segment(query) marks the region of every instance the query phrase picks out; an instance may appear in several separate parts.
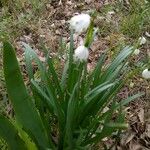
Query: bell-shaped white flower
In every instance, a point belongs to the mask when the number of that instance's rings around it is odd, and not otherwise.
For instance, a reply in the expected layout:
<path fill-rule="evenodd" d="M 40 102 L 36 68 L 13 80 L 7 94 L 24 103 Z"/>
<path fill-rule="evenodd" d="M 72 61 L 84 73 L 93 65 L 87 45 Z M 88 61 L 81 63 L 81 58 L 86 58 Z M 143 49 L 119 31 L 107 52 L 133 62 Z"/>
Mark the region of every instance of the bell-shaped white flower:
<path fill-rule="evenodd" d="M 74 15 L 76 16 L 72 17 L 70 21 L 69 21 L 71 29 L 73 29 L 76 33 L 80 34 L 82 32 L 86 31 L 90 24 L 90 21 L 91 17 L 87 14 L 80 14 L 78 15 Z"/>
<path fill-rule="evenodd" d="M 145 40 L 147 39 L 143 36 L 139 38 L 139 44 L 141 45 L 145 44 L 147 40 Z"/>
<path fill-rule="evenodd" d="M 139 55 L 140 51 L 139 49 L 135 49 L 133 53 L 136 55 Z"/>
<path fill-rule="evenodd" d="M 142 72 L 142 77 L 146 79 L 150 79 L 150 70 L 146 69 Z"/>
<path fill-rule="evenodd" d="M 87 61 L 89 54 L 88 48 L 87 48 L 84 46 L 79 46 L 76 50 L 75 48 L 74 59 L 76 61 Z"/>
<path fill-rule="evenodd" d="M 148 37 L 150 37 L 150 33 L 149 32 L 145 32 L 145 35 Z"/>

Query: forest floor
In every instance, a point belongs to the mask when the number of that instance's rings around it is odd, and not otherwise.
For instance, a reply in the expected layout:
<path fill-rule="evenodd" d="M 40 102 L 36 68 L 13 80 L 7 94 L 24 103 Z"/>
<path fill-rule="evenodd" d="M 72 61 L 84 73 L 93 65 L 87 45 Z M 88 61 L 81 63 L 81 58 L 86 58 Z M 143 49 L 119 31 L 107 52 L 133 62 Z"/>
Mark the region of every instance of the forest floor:
<path fill-rule="evenodd" d="M 90 49 L 90 56 L 88 66 L 89 70 L 93 68 L 98 58 L 105 50 L 109 50 L 108 55 L 110 59 L 114 57 L 116 53 L 120 51 L 120 49 L 126 45 L 132 45 L 138 41 L 139 37 L 144 36 L 147 40 L 146 44 L 139 47 L 140 53 L 131 57 L 127 71 L 135 70 L 134 74 L 130 77 L 123 88 L 118 95 L 119 99 L 124 98 L 136 93 L 143 92 L 146 94 L 137 100 L 132 102 L 125 108 L 127 121 L 129 124 L 128 130 L 124 131 L 117 140 L 112 137 L 106 139 L 101 143 L 95 147 L 96 150 L 101 149 L 103 144 L 107 149 L 128 150 L 146 150 L 150 149 L 150 81 L 142 78 L 141 74 L 146 66 L 147 59 L 150 54 L 150 24 L 149 26 L 150 18 L 149 14 L 150 12 L 150 2 L 143 0 L 85 0 L 50 0 L 52 1 L 45 0 L 42 2 L 35 1 L 35 3 L 31 4 L 25 0 L 13 3 L 11 1 L 5 4 L 0 4 L 0 40 L 9 39 L 15 47 L 20 64 L 24 69 L 24 60 L 22 47 L 20 45 L 21 42 L 25 42 L 31 45 L 39 56 L 42 62 L 44 59 L 43 54 L 39 47 L 42 40 L 50 50 L 50 55 L 57 58 L 55 64 L 59 68 L 59 63 L 58 56 L 62 58 L 69 41 L 69 19 L 77 13 L 90 13 L 95 10 L 97 11 L 97 17 L 95 21 L 95 26 L 97 29 L 97 33 L 93 43 Z M 2 67 L 1 50 L 0 51 L 0 111 L 6 111 L 9 115 L 11 108 L 10 104 L 7 101 L 7 97 L 3 75 Z M 76 47 L 82 43 L 84 34 L 78 37 L 78 40 L 75 44 Z M 59 45 L 62 40 L 64 43 L 64 49 L 59 50 Z M 0 48 L 3 46 L 0 42 Z"/>

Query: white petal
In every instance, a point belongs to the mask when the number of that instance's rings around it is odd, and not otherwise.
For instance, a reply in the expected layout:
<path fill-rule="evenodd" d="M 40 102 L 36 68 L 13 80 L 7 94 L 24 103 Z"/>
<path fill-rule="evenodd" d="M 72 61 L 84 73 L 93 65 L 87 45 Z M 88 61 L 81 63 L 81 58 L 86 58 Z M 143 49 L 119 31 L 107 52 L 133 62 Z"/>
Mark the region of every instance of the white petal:
<path fill-rule="evenodd" d="M 147 69 L 145 69 L 142 73 L 142 77 L 146 79 L 150 79 L 150 71 Z"/>
<path fill-rule="evenodd" d="M 133 53 L 136 55 L 139 55 L 140 51 L 139 49 L 135 49 Z"/>
<path fill-rule="evenodd" d="M 146 39 L 146 38 L 142 36 L 142 37 L 139 38 L 139 44 L 141 45 L 145 44 L 147 40 Z"/>
<path fill-rule="evenodd" d="M 71 30 L 72 28 L 75 32 L 80 34 L 82 32 L 86 31 L 90 24 L 90 19 L 91 17 L 87 14 L 78 14 L 80 15 L 76 15 L 70 19 L 72 20 L 69 21 L 70 23 Z"/>
<path fill-rule="evenodd" d="M 74 60 L 77 61 L 87 61 L 89 54 L 89 53 L 88 49 L 84 46 L 79 46 L 75 51 L 74 56 Z"/>
<path fill-rule="evenodd" d="M 149 32 L 145 32 L 145 35 L 148 37 L 150 37 L 150 33 Z"/>
<path fill-rule="evenodd" d="M 144 0 L 145 4 L 147 4 L 149 2 L 146 0 Z"/>
<path fill-rule="evenodd" d="M 113 11 L 108 11 L 107 14 L 112 15 L 116 13 Z"/>

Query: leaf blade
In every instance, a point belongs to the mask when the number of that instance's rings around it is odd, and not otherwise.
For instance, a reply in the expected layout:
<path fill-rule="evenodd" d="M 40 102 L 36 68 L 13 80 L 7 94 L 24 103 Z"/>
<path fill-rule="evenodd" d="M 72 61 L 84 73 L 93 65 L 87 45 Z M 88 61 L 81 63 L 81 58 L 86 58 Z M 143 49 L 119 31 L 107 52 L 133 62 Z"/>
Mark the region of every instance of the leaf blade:
<path fill-rule="evenodd" d="M 26 150 L 27 148 L 24 144 L 23 140 L 19 137 L 18 132 L 16 129 L 11 123 L 8 119 L 1 115 L 0 116 L 0 136 L 7 142 L 9 149 L 15 150 L 18 149 Z"/>
<path fill-rule="evenodd" d="M 10 43 L 6 42 L 4 42 L 3 55 L 3 59 L 4 73 L 6 84 L 7 91 L 12 103 L 16 116 L 17 121 L 21 123 L 23 127 L 39 146 L 44 148 L 46 147 L 50 147 L 50 143 L 49 145 L 47 134 L 44 128 L 43 124 L 39 115 L 26 89 L 20 70 L 15 54 L 14 50 Z"/>

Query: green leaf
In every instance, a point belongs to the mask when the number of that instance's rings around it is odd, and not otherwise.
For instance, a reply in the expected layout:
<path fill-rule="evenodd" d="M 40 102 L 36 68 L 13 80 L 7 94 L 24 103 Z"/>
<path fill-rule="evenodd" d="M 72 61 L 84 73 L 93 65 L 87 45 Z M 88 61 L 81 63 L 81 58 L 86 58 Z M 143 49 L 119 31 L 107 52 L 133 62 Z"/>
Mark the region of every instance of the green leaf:
<path fill-rule="evenodd" d="M 33 69 L 32 65 L 31 56 L 29 52 L 29 50 L 28 52 L 26 49 L 25 54 L 26 67 L 30 81 L 32 79 L 34 79 Z"/>
<path fill-rule="evenodd" d="M 140 97 L 144 95 L 144 93 L 138 93 L 138 94 L 131 96 L 126 99 L 123 100 L 117 104 L 116 103 L 115 109 L 119 109 L 118 108 L 128 104 L 130 102 L 134 100 L 139 98 Z"/>
<path fill-rule="evenodd" d="M 48 106 L 50 112 L 52 112 L 54 108 L 54 102 L 52 101 L 51 100 L 47 95 L 36 82 L 32 79 L 31 78 L 31 82 L 36 91 L 43 99 L 44 100 L 45 100 Z"/>
<path fill-rule="evenodd" d="M 85 44 L 84 43 L 85 47 L 89 48 L 94 38 L 94 33 L 93 35 L 94 29 L 94 21 L 95 17 L 93 15 L 93 19 L 92 17 L 88 30 L 86 35 Z"/>
<path fill-rule="evenodd" d="M 114 132 L 119 129 L 125 129 L 123 128 L 127 127 L 127 125 L 121 122 L 114 122 L 110 121 L 112 117 L 115 110 L 115 102 L 114 102 L 111 107 L 107 113 L 107 115 L 103 122 L 101 128 L 103 129 L 99 129 L 97 128 L 98 130 L 94 133 L 97 134 L 93 137 L 85 141 L 86 144 L 89 143 L 87 144 L 92 143 L 96 143 L 104 138 L 109 136 Z M 99 130 L 101 131 L 98 131 Z"/>
<path fill-rule="evenodd" d="M 59 96 L 60 96 L 60 100 L 63 96 L 62 89 L 61 88 L 57 74 L 53 65 L 52 59 L 47 55 L 47 60 L 46 58 L 49 67 L 48 68 L 48 69 L 50 72 L 52 76 L 52 79 L 54 83 L 54 87 L 55 86 Z"/>
<path fill-rule="evenodd" d="M 105 83 L 100 85 L 95 88 L 85 95 L 85 99 L 87 99 L 86 103 L 90 103 L 90 101 L 91 101 L 96 97 L 102 92 L 107 89 L 115 85 L 116 83 L 117 82 L 111 83 L 108 84 L 108 82 Z"/>
<path fill-rule="evenodd" d="M 116 82 L 108 84 L 107 82 L 105 83 L 104 83 L 98 86 L 88 93 L 87 94 L 86 96 L 85 94 L 85 102 L 83 106 L 82 105 L 82 109 L 80 113 L 80 114 L 79 124 L 81 120 L 82 122 L 83 120 L 84 119 L 90 115 L 91 115 L 97 105 L 97 104 L 99 100 L 98 96 L 99 96 L 100 93 L 108 89 L 116 84 Z"/>
<path fill-rule="evenodd" d="M 127 129 L 128 128 L 128 124 L 126 123 L 118 123 L 110 122 L 106 124 L 105 125 L 107 129 L 107 127 L 110 128 L 123 129 Z"/>
<path fill-rule="evenodd" d="M 73 36 L 73 32 L 71 29 L 70 37 L 70 41 L 69 56 L 68 60 L 69 62 L 67 72 L 68 70 L 68 72 L 67 87 L 69 92 L 72 92 L 72 89 L 70 87 L 72 83 L 73 82 L 75 81 L 72 80 L 72 76 L 75 75 L 73 73 L 74 69 L 76 66 L 76 64 L 74 64 L 73 56 L 74 50 L 74 45 Z"/>
<path fill-rule="evenodd" d="M 27 148 L 27 150 L 38 150 L 37 147 L 33 141 L 29 136 L 22 128 L 16 121 L 11 119 L 10 122 L 11 120 L 11 122 L 18 131 L 19 133 L 19 135 L 24 142 Z"/>
<path fill-rule="evenodd" d="M 101 112 L 103 109 L 104 108 L 109 104 L 112 99 L 113 101 L 113 99 L 116 95 L 118 91 L 119 93 L 119 91 L 123 85 L 123 81 L 121 80 L 119 81 L 117 81 L 115 85 L 109 88 L 110 89 L 106 92 L 103 92 L 100 96 L 100 97 L 96 105 L 95 106 L 95 107 L 92 113 L 93 113 L 94 116 L 97 111 Z"/>
<path fill-rule="evenodd" d="M 33 78 L 34 78 L 33 75 L 32 65 L 30 64 L 32 64 L 32 60 L 34 60 L 37 64 L 40 71 L 41 79 L 44 81 L 46 81 L 45 71 L 46 73 L 46 71 L 42 63 L 35 52 L 28 44 L 24 43 L 23 44 L 23 45 L 25 48 L 24 47 L 25 51 L 26 61 L 27 65 L 27 69 L 30 79 Z"/>
<path fill-rule="evenodd" d="M 62 75 L 61 82 L 60 84 L 63 91 L 64 91 L 66 85 L 67 79 L 68 73 L 67 75 L 69 66 L 69 61 L 67 61 L 64 67 Z"/>
<path fill-rule="evenodd" d="M 75 124 L 76 113 L 78 100 L 77 97 L 76 93 L 78 89 L 78 84 L 76 84 L 74 88 L 68 103 L 67 113 L 66 126 L 66 135 L 69 147 L 69 149 L 74 149 L 73 144 L 74 146 L 73 135 L 73 128 Z"/>
<path fill-rule="evenodd" d="M 19 137 L 19 134 L 15 127 L 14 127 L 8 119 L 1 115 L 0 116 L 0 137 L 1 137 L 7 142 L 9 149 L 14 150 L 27 150 L 27 146 L 26 148 L 24 141 Z"/>
<path fill-rule="evenodd" d="M 8 42 L 4 42 L 3 57 L 4 74 L 6 83 L 7 91 L 10 99 L 13 105 L 14 110 L 17 121 L 21 124 L 23 128 L 33 139 L 35 143 L 37 143 L 38 146 L 45 149 L 46 148 L 50 148 L 50 144 L 49 143 L 47 134 L 43 124 L 39 115 L 33 103 L 31 98 L 26 89 L 20 70 L 15 53 L 14 49 L 12 47 Z"/>
<path fill-rule="evenodd" d="M 74 48 L 74 44 L 73 35 L 73 31 L 71 29 L 70 38 L 70 47 L 69 51 L 70 49 L 69 54 L 69 68 L 70 70 L 73 62 L 73 58 Z"/>
<path fill-rule="evenodd" d="M 115 70 L 118 69 L 118 68 L 122 63 L 125 59 L 129 57 L 130 54 L 131 56 L 133 49 L 133 47 L 130 47 L 128 46 L 124 48 L 118 55 L 106 70 L 105 72 L 104 70 L 104 72 L 100 79 L 100 83 L 102 83 L 106 81 L 108 81 L 112 79 L 112 75 Z M 119 74 L 119 71 L 118 72 Z"/>
<path fill-rule="evenodd" d="M 94 87 L 98 86 L 98 82 L 101 74 L 101 70 L 105 59 L 106 59 L 106 53 L 102 55 L 100 56 L 102 57 L 100 57 L 98 62 L 91 76 L 92 76 L 93 82 L 92 87 Z"/>

